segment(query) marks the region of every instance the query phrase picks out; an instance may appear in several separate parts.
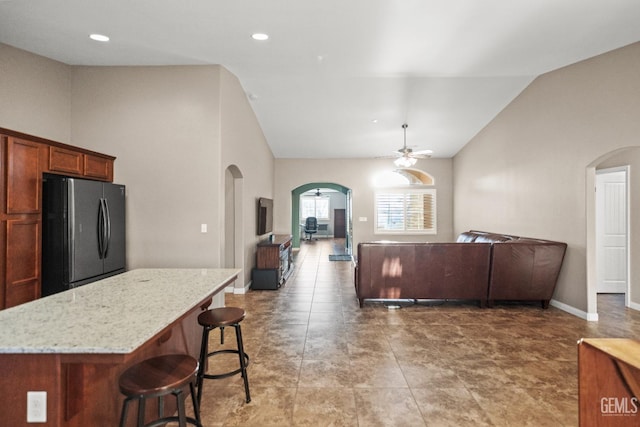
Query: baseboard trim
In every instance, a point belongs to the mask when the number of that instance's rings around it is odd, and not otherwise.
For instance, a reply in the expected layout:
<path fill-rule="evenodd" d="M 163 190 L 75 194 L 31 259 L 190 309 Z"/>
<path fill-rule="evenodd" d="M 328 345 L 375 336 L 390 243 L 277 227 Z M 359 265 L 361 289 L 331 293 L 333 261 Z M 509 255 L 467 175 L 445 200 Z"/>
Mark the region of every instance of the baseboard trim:
<path fill-rule="evenodd" d="M 568 313 L 588 321 L 593 321 L 598 322 L 598 313 L 589 313 L 569 305 L 553 299 L 550 301 L 550 305 Z"/>
<path fill-rule="evenodd" d="M 234 286 L 229 286 L 225 288 L 225 293 L 242 294 L 246 294 L 251 286 L 251 281 L 242 288 L 237 288 Z"/>
<path fill-rule="evenodd" d="M 634 309 L 632 310 L 640 311 L 640 304 L 632 302 L 629 302 L 629 308 Z"/>

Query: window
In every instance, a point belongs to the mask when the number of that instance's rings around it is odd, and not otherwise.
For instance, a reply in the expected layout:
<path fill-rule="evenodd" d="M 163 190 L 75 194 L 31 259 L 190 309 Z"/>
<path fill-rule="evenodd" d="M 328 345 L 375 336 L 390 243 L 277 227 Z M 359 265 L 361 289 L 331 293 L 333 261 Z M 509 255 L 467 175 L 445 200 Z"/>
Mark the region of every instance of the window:
<path fill-rule="evenodd" d="M 306 218 L 310 216 L 316 217 L 319 220 L 329 220 L 329 214 L 330 210 L 329 201 L 331 199 L 324 197 L 318 197 L 313 196 L 309 197 L 301 197 L 301 218 Z"/>
<path fill-rule="evenodd" d="M 436 189 L 386 189 L 375 193 L 375 233 L 409 234 L 437 234 L 436 219 Z"/>

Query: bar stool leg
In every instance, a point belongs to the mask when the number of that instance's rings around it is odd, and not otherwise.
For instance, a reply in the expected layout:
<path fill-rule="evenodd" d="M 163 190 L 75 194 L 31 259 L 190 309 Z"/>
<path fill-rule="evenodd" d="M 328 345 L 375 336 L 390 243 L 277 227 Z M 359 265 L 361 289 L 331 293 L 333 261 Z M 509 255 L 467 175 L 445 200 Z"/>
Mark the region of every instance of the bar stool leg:
<path fill-rule="evenodd" d="M 201 348 L 198 373 L 197 376 L 197 398 L 198 406 L 200 406 L 201 402 L 203 383 L 204 375 L 206 371 L 207 362 L 208 358 L 208 341 L 210 328 L 204 327 L 203 332 L 201 344 Z"/>
<path fill-rule="evenodd" d="M 146 407 L 145 403 L 146 403 L 144 398 L 139 398 L 138 415 L 138 427 L 142 427 L 144 426 L 145 408 Z"/>
<path fill-rule="evenodd" d="M 127 419 L 128 409 L 129 404 L 132 399 L 133 398 L 128 397 L 123 401 L 123 405 L 120 422 L 120 427 L 125 427 L 126 419 Z"/>
<path fill-rule="evenodd" d="M 249 389 L 248 379 L 246 367 L 246 363 L 240 323 L 235 326 L 236 330 L 236 334 L 238 351 L 241 370 L 241 374 L 244 381 L 244 384 L 246 396 L 246 403 L 250 403 L 251 399 Z"/>
<path fill-rule="evenodd" d="M 186 412 L 185 408 L 184 401 L 182 398 L 182 392 L 183 391 L 179 390 L 173 393 L 175 395 L 177 403 L 178 413 L 179 426 L 182 427 L 186 427 Z"/>
<path fill-rule="evenodd" d="M 200 411 L 199 402 L 197 401 L 197 397 L 195 387 L 195 381 L 188 384 L 190 385 L 190 389 L 193 408 L 194 408 L 195 418 L 198 423 L 201 424 Z"/>
<path fill-rule="evenodd" d="M 164 401 L 163 396 L 159 396 L 158 399 L 158 418 L 162 418 L 164 415 Z"/>

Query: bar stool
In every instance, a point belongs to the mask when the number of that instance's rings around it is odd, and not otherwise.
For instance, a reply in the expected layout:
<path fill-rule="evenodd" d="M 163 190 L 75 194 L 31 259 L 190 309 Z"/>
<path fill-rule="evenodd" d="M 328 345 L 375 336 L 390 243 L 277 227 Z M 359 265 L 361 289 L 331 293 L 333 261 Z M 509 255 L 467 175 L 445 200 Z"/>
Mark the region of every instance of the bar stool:
<path fill-rule="evenodd" d="M 119 378 L 119 384 L 120 390 L 126 397 L 123 403 L 120 423 L 120 427 L 124 427 L 126 423 L 129 403 L 133 400 L 138 400 L 138 406 L 137 427 L 143 427 L 159 426 L 171 421 L 178 421 L 180 426 L 184 427 L 187 423 L 197 426 L 202 427 L 199 411 L 199 407 L 194 388 L 197 381 L 198 361 L 191 356 L 180 354 L 174 354 L 150 358 L 136 364 L 127 369 Z M 158 397 L 158 419 L 144 425 L 146 399 Z M 178 411 L 178 416 L 163 417 L 164 403 L 163 397 L 172 393 L 176 398 Z M 183 394 L 183 389 L 189 384 L 195 418 L 186 416 Z"/>
<path fill-rule="evenodd" d="M 246 397 L 246 403 L 251 402 L 247 373 L 246 368 L 249 363 L 249 357 L 244 351 L 240 323 L 245 318 L 245 309 L 234 307 L 223 307 L 221 308 L 216 308 L 205 311 L 198 316 L 198 323 L 203 327 L 203 331 L 199 364 L 197 387 L 198 388 L 197 397 L 198 402 L 200 405 L 204 379 L 220 379 L 229 377 L 240 373 L 244 381 L 244 385 Z M 207 363 L 210 357 L 225 353 L 229 353 L 238 354 L 240 367 L 235 370 L 220 374 L 207 374 Z M 221 332 L 221 344 L 224 344 L 224 328 L 229 326 L 235 328 L 237 345 L 237 349 L 225 349 L 209 352 L 208 351 L 209 332 L 214 329 L 220 328 Z"/>

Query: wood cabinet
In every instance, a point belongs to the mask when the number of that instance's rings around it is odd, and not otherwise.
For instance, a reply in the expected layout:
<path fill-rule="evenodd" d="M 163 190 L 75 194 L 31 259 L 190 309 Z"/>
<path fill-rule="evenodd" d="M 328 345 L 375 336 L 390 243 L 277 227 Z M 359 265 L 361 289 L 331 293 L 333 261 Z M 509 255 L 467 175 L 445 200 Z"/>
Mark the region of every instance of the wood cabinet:
<path fill-rule="evenodd" d="M 175 353 L 189 354 L 197 359 L 200 351 L 202 329 L 198 324 L 197 318 L 204 310 L 224 305 L 224 289 L 236 280 L 239 270 L 225 269 L 201 270 L 194 273 L 188 269 L 168 272 L 164 269 L 154 271 L 147 269 L 138 273 L 134 271 L 122 274 L 118 285 L 119 291 L 106 296 L 99 286 L 79 291 L 74 310 L 59 302 L 65 298 L 59 294 L 51 298 L 63 297 L 48 311 L 48 301 L 39 301 L 17 314 L 0 313 L 0 393 L 2 397 L 0 420 L 1 426 L 26 426 L 27 396 L 28 391 L 43 391 L 47 393 L 47 423 L 33 426 L 67 427 L 117 426 L 123 397 L 118 388 L 118 378 L 130 366 L 150 357 Z M 113 326 L 104 322 L 118 312 L 113 307 L 128 306 L 129 323 L 140 319 L 136 313 L 149 312 L 156 313 L 131 330 L 108 333 Z M 142 296 L 159 288 L 172 304 L 172 310 L 166 310 L 166 300 L 147 301 Z M 179 298 L 181 287 L 166 283 L 168 276 L 179 282 L 189 282 L 189 298 Z M 147 404 L 147 424 L 151 415 L 157 414 L 157 401 L 151 398 Z M 165 413 L 172 413 L 176 410 L 175 399 L 165 399 Z M 55 318 L 50 324 L 43 324 L 42 319 Z M 92 334 L 94 339 L 87 345 L 87 336 Z M 104 288 L 110 288 L 114 282 L 104 283 Z M 132 415 L 127 426 L 135 425 Z M 74 329 L 75 333 L 68 333 L 66 327 Z"/>
<path fill-rule="evenodd" d="M 112 182 L 113 180 L 113 161 L 107 158 L 87 154 L 83 154 L 83 158 L 84 166 L 83 175 L 90 178 Z"/>
<path fill-rule="evenodd" d="M 635 340 L 616 338 L 602 338 L 600 339 L 581 339 L 578 344 L 579 419 L 579 425 L 585 427 L 604 426 L 619 427 L 640 425 L 640 377 L 640 342 Z"/>
<path fill-rule="evenodd" d="M 50 146 L 49 149 L 49 161 L 48 170 L 53 173 L 59 173 L 67 175 L 84 177 L 111 182 L 113 179 L 113 160 L 107 157 L 83 153 L 59 147 Z"/>
<path fill-rule="evenodd" d="M 252 273 L 252 289 L 277 289 L 286 280 L 293 270 L 292 255 L 292 235 L 273 235 L 273 237 L 259 243 L 257 247 L 256 258 L 256 267 Z"/>
<path fill-rule="evenodd" d="M 2 150 L 5 154 L 6 176 L 3 172 L 5 183 L 2 187 L 4 198 L 2 213 L 3 243 L 3 271 L 2 292 L 3 308 L 11 307 L 38 298 L 40 294 L 40 272 L 41 230 L 42 223 L 41 214 L 41 150 L 47 148 L 39 143 L 5 135 L 2 139 Z"/>
<path fill-rule="evenodd" d="M 0 251 L 0 310 L 39 298 L 41 293 L 41 244 L 42 222 L 42 173 L 47 172 L 112 182 L 114 157 L 101 154 L 9 130 L 0 128 Z"/>
<path fill-rule="evenodd" d="M 83 175 L 83 157 L 82 153 L 58 147 L 49 147 L 49 171 L 54 172 L 59 172 L 65 174 Z"/>

